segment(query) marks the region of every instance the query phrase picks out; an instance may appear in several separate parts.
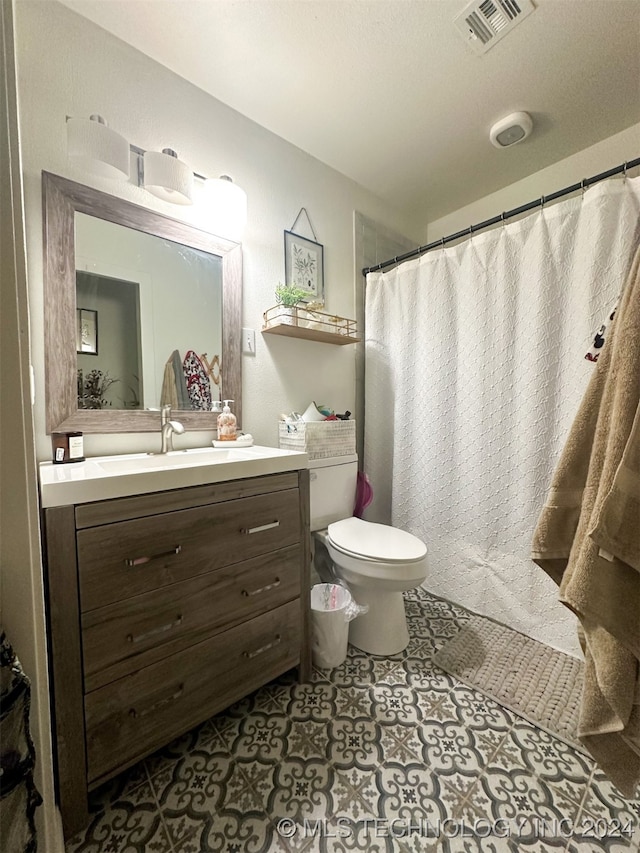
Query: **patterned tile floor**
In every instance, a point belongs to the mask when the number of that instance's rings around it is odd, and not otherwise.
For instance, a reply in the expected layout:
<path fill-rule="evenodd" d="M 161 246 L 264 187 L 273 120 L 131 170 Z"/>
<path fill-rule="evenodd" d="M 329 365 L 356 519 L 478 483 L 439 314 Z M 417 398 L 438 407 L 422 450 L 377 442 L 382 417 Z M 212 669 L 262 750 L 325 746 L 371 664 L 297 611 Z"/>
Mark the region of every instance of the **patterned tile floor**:
<path fill-rule="evenodd" d="M 404 652 L 386 660 L 350 648 L 347 660 L 333 671 L 314 671 L 312 683 L 298 685 L 292 673 L 262 688 L 158 752 L 93 793 L 91 825 L 67 844 L 67 853 L 210 853 L 345 853 L 349 851 L 408 853 L 504 853 L 511 851 L 589 853 L 640 849 L 640 801 L 624 800 L 589 759 L 438 669 L 432 662 L 433 655 L 469 618 L 462 608 L 417 590 L 407 594 L 406 605 L 412 641 Z"/>

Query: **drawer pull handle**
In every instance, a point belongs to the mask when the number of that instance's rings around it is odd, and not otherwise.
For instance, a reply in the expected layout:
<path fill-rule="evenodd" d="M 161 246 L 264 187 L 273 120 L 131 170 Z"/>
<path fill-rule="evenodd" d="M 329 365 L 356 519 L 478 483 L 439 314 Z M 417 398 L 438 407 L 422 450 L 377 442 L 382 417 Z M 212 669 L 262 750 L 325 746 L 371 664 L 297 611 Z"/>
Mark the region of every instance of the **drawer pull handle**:
<path fill-rule="evenodd" d="M 184 693 L 184 685 L 180 684 L 177 689 L 172 695 L 158 701 L 142 711 L 138 711 L 134 708 L 129 709 L 129 716 L 135 719 L 141 718 L 165 706 L 178 699 Z"/>
<path fill-rule="evenodd" d="M 257 589 L 250 591 L 248 591 L 245 589 L 242 590 L 242 596 L 249 597 L 260 594 L 269 590 L 276 588 L 280 585 L 281 581 L 279 577 L 276 577 L 274 582 Z"/>
<path fill-rule="evenodd" d="M 146 564 L 152 560 L 179 554 L 183 547 L 179 545 L 174 548 L 157 554 L 133 558 L 125 559 L 125 564 L 129 567 L 134 567 Z"/>
<path fill-rule="evenodd" d="M 128 634 L 127 637 L 127 641 L 131 643 L 137 643 L 148 638 L 170 630 L 179 626 L 183 620 L 182 614 L 178 614 L 176 618 L 173 622 L 160 626 L 149 631 L 138 635 Z"/>
<path fill-rule="evenodd" d="M 278 519 L 276 521 L 266 524 L 258 526 L 251 528 L 241 528 L 241 533 L 249 535 L 261 532 L 279 527 L 280 523 Z"/>
<path fill-rule="evenodd" d="M 276 646 L 281 642 L 281 635 L 277 634 L 275 638 L 272 642 L 265 645 L 251 652 L 243 651 L 243 657 L 250 659 L 254 658 L 259 655 Z"/>

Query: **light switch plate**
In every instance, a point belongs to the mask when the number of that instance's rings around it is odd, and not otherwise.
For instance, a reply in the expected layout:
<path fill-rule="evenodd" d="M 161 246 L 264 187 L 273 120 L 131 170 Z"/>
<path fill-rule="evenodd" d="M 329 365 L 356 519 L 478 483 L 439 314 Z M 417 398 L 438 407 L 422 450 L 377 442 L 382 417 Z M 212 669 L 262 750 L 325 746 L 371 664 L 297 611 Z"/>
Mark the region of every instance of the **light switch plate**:
<path fill-rule="evenodd" d="M 242 352 L 246 354 L 256 355 L 256 345 L 255 330 L 247 328 L 242 328 Z"/>

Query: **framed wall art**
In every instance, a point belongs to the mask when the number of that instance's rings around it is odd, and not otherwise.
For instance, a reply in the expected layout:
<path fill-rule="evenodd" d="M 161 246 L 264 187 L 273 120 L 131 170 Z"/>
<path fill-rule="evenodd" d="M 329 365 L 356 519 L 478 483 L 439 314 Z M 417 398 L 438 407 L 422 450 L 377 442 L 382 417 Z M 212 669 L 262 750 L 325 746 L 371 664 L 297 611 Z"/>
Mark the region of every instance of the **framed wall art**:
<path fill-rule="evenodd" d="M 306 301 L 324 304 L 324 278 L 323 245 L 290 231 L 284 231 L 285 261 L 285 281 L 287 285 L 298 287 L 308 293 L 308 297 Z"/>

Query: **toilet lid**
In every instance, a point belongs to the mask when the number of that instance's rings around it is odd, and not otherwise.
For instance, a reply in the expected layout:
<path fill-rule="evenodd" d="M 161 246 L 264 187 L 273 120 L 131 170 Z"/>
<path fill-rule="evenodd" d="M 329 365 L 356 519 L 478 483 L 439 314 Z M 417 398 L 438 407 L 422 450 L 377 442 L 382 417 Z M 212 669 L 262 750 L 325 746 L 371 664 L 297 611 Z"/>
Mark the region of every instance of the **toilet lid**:
<path fill-rule="evenodd" d="M 425 544 L 417 537 L 409 533 L 390 526 L 365 521 L 355 517 L 351 517 L 328 525 L 328 532 L 331 542 L 341 551 L 368 559 L 389 562 L 409 562 L 421 560 L 426 556 L 427 550 Z"/>

